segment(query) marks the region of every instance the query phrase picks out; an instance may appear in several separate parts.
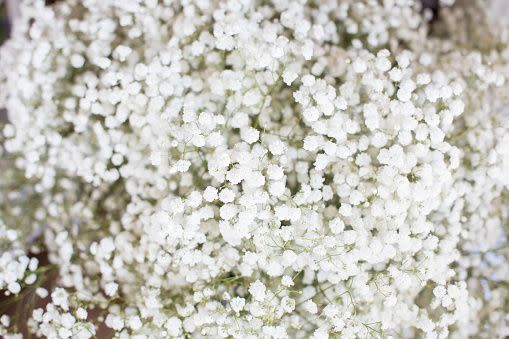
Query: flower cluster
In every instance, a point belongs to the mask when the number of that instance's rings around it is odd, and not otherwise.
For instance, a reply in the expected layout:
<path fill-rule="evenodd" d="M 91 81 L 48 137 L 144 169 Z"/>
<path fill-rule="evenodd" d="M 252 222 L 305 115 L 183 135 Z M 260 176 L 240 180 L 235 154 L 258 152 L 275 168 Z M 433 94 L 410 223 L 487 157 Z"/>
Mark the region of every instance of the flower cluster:
<path fill-rule="evenodd" d="M 5 150 L 11 158 L 5 182 L 11 181 L 14 172 L 28 188 L 12 188 L 8 193 L 20 196 L 2 216 L 5 237 L 12 244 L 20 238 L 16 230 L 28 230 L 58 271 L 58 287 L 50 291 L 51 303 L 34 311 L 28 326 L 34 334 L 51 338 L 92 338 L 100 326 L 121 338 L 199 337 L 272 338 L 386 337 L 461 338 L 500 338 L 509 335 L 509 116 L 503 112 L 508 102 L 506 79 L 509 74 L 509 41 L 506 29 L 461 22 L 465 6 L 479 10 L 488 4 L 441 1 L 443 19 L 436 18 L 416 0 L 321 0 L 129 1 L 107 0 L 66 0 L 48 7 L 42 0 L 26 0 L 11 39 L 0 50 L 0 105 L 8 109 L 10 121 L 3 129 Z M 0 287 L 14 294 L 37 279 L 37 261 L 29 258 L 34 246 L 28 240 L 0 257 Z M 464 39 L 467 30 L 490 37 L 481 45 Z M 21 217 L 10 218 L 12 209 Z"/>
<path fill-rule="evenodd" d="M 39 308 L 35 309 L 29 323 L 35 334 L 41 337 L 52 338 L 73 338 L 86 339 L 94 337 L 96 333 L 93 323 L 87 322 L 88 312 L 82 307 L 70 308 L 70 301 L 71 297 L 63 288 L 57 288 L 52 292 L 51 297 L 52 301 L 46 305 L 45 309 Z"/>

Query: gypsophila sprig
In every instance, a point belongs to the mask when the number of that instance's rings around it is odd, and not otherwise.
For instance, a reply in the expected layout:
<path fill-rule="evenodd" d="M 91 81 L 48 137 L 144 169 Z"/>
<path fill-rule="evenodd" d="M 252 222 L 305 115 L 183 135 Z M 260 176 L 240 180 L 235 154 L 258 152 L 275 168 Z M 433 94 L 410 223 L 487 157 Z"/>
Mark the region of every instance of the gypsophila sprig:
<path fill-rule="evenodd" d="M 101 338 L 100 327 L 118 338 L 469 338 L 503 338 L 509 336 L 509 121 L 508 108 L 509 43 L 506 27 L 481 24 L 483 18 L 464 21 L 460 13 L 473 13 L 484 18 L 489 1 L 441 1 L 441 16 L 435 17 L 416 0 L 386 1 L 357 0 L 289 1 L 66 0 L 47 6 L 43 0 L 24 0 L 11 38 L 0 48 L 0 105 L 8 110 L 10 122 L 3 129 L 5 161 L 0 177 L 10 207 L 0 208 L 0 289 L 9 296 L 40 282 L 33 244 L 45 250 L 58 275 L 55 288 L 34 290 L 46 303 L 32 311 L 26 330 L 46 338 Z M 0 335 L 15 338 L 18 330 L 8 314 L 0 317 Z M 487 38 L 482 44 L 464 38 L 468 35 Z"/>

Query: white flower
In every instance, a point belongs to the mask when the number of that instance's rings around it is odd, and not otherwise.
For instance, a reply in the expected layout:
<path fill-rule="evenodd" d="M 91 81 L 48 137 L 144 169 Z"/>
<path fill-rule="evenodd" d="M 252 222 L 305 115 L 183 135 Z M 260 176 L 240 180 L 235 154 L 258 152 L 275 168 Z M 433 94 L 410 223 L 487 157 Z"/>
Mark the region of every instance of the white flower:
<path fill-rule="evenodd" d="M 208 186 L 205 190 L 203 194 L 203 197 L 206 201 L 211 202 L 218 198 L 218 192 L 216 188 L 211 186 Z"/>
<path fill-rule="evenodd" d="M 82 68 L 85 63 L 85 59 L 82 55 L 76 54 L 75 54 L 71 56 L 71 65 L 75 68 Z"/>
<path fill-rule="evenodd" d="M 59 337 L 64 338 L 70 338 L 72 335 L 72 331 L 64 327 L 63 327 L 59 329 L 58 332 Z"/>
<path fill-rule="evenodd" d="M 49 293 L 48 292 L 45 288 L 37 287 L 39 288 L 36 288 L 35 292 L 39 297 L 44 299 L 45 298 L 47 297 Z"/>
<path fill-rule="evenodd" d="M 141 329 L 142 325 L 143 325 L 139 317 L 137 316 L 133 316 L 128 319 L 128 325 L 132 330 L 136 331 L 140 329 Z"/>
<path fill-rule="evenodd" d="M 219 192 L 219 200 L 224 203 L 232 203 L 235 197 L 235 194 L 232 189 L 226 188 Z"/>
<path fill-rule="evenodd" d="M 353 68 L 354 72 L 359 73 L 363 73 L 366 71 L 367 67 L 366 63 L 362 59 L 358 58 L 353 63 Z"/>
<path fill-rule="evenodd" d="M 65 313 L 61 315 L 61 323 L 65 328 L 70 329 L 72 328 L 76 321 L 76 319 L 69 313 Z"/>
<path fill-rule="evenodd" d="M 80 307 L 76 310 L 76 317 L 81 320 L 85 320 L 87 318 L 88 314 L 87 312 L 84 308 Z"/>
<path fill-rule="evenodd" d="M 254 143 L 254 142 L 258 141 L 259 137 L 259 131 L 251 127 L 247 128 L 245 128 L 241 129 L 241 135 L 243 140 L 250 144 Z"/>
<path fill-rule="evenodd" d="M 263 283 L 258 280 L 252 283 L 251 283 L 249 288 L 249 292 L 256 301 L 261 302 L 264 300 L 266 293 L 266 287 Z"/>
<path fill-rule="evenodd" d="M 233 311 L 237 313 L 243 310 L 245 303 L 245 299 L 240 297 L 235 297 L 230 301 L 230 305 L 231 305 Z"/>
<path fill-rule="evenodd" d="M 276 155 L 280 155 L 284 153 L 286 149 L 285 143 L 280 140 L 277 140 L 269 144 L 269 150 L 272 154 Z"/>
<path fill-rule="evenodd" d="M 111 314 L 108 314 L 105 320 L 105 324 L 110 328 L 115 329 L 113 330 L 120 331 L 124 326 L 124 321 L 120 316 L 116 315 L 109 313 Z"/>
<path fill-rule="evenodd" d="M 303 304 L 303 308 L 308 312 L 312 314 L 316 314 L 318 311 L 317 306 L 312 300 L 308 300 Z"/>
<path fill-rule="evenodd" d="M 107 296 L 112 296 L 116 293 L 118 288 L 118 284 L 117 284 L 113 282 L 110 282 L 105 285 L 105 292 Z"/>
<path fill-rule="evenodd" d="M 441 298 L 446 295 L 447 292 L 444 286 L 438 285 L 433 289 L 433 293 L 437 298 Z"/>
<path fill-rule="evenodd" d="M 21 291 L 21 287 L 19 283 L 15 282 L 11 282 L 7 287 L 10 292 L 14 294 L 17 294 Z"/>
<path fill-rule="evenodd" d="M 286 313 L 292 313 L 295 308 L 295 300 L 291 298 L 287 297 L 283 297 L 281 300 L 281 305 L 283 309 Z"/>
<path fill-rule="evenodd" d="M 320 113 L 316 107 L 308 107 L 310 108 L 306 108 L 303 112 L 303 115 L 306 120 L 310 122 L 313 122 L 319 119 Z"/>
<path fill-rule="evenodd" d="M 182 331 L 181 324 L 181 320 L 176 317 L 172 317 L 166 322 L 165 327 L 168 331 L 168 334 L 173 337 L 175 337 L 181 335 Z"/>
<path fill-rule="evenodd" d="M 294 285 L 292 278 L 286 275 L 282 277 L 281 281 L 283 286 L 288 287 L 290 287 Z"/>
<path fill-rule="evenodd" d="M 65 312 L 69 309 L 68 302 L 68 298 L 69 296 L 67 292 L 62 288 L 57 288 L 51 293 L 51 297 L 53 304 L 54 304 L 61 307 Z"/>

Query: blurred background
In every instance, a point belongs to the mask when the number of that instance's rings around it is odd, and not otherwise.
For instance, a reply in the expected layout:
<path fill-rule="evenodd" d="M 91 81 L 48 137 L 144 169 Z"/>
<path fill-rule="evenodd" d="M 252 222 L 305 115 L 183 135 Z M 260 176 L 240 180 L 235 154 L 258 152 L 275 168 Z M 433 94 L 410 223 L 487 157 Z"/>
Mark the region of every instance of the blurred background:
<path fill-rule="evenodd" d="M 7 39 L 9 35 L 9 29 L 10 25 L 9 20 L 9 16 L 7 12 L 7 5 L 1 0 L 0 1 L 0 46 L 3 42 L 3 41 Z M 6 111 L 2 109 L 0 109 L 0 120 L 6 120 Z"/>
<path fill-rule="evenodd" d="M 9 23 L 5 5 L 2 5 L 0 9 L 0 41 L 4 41 L 7 37 L 9 32 Z"/>

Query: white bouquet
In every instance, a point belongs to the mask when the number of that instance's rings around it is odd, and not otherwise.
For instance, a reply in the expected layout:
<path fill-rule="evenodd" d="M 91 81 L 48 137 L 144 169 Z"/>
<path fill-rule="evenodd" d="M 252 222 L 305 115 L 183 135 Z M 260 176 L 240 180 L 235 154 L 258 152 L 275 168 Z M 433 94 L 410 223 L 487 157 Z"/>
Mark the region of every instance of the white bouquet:
<path fill-rule="evenodd" d="M 0 336 L 16 339 L 29 332 L 46 338 L 318 338 L 506 338 L 509 333 L 509 115 L 502 113 L 508 106 L 509 34 L 486 18 L 487 1 L 443 1 L 434 13 L 417 0 L 67 0 L 48 5 L 41 0 L 24 0 L 12 36 L 0 49 L 0 105 L 8 110 L 10 122 L 3 127 L 3 152 L 0 175 L 0 288 L 9 298 L 22 303 L 28 293 L 43 302 L 29 310 L 24 330 L 15 319 L 21 315 L 6 311 L 0 319 Z M 50 289 L 44 286 L 50 271 L 57 277 Z M 47 253 L 48 263 L 39 263 L 41 253 Z"/>

